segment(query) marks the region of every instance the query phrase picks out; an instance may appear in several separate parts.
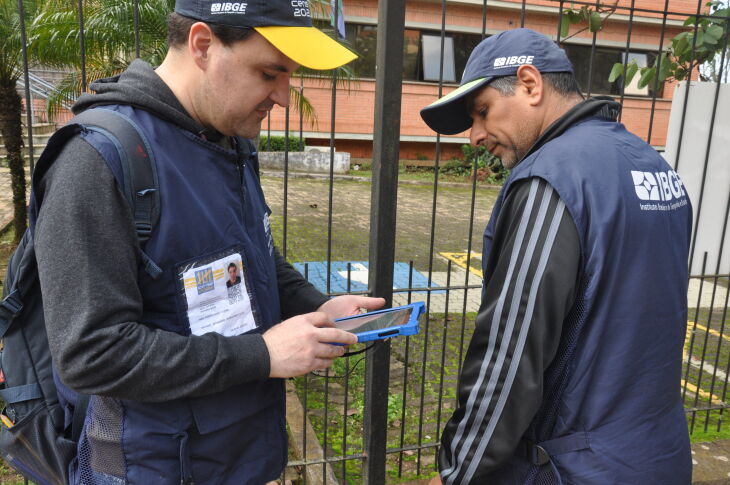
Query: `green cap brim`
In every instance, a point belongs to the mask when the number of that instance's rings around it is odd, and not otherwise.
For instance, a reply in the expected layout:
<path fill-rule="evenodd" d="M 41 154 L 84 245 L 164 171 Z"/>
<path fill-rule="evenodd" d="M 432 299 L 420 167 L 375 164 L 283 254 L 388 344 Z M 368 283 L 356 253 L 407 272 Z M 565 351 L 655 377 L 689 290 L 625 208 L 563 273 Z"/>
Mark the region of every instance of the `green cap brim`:
<path fill-rule="evenodd" d="M 493 78 L 481 78 L 470 81 L 432 103 L 421 110 L 420 114 L 425 123 L 433 130 L 438 133 L 448 135 L 452 135 L 460 133 L 470 128 L 472 124 L 472 120 L 468 112 L 466 100 L 467 95 L 486 85 Z"/>

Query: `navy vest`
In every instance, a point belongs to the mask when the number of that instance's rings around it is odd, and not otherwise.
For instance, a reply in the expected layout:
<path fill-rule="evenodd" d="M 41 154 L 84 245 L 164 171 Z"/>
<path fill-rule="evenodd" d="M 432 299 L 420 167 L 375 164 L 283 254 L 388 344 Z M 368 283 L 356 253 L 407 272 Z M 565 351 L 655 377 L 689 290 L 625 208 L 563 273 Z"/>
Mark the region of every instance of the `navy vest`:
<path fill-rule="evenodd" d="M 632 484 L 686 485 L 691 481 L 691 461 L 687 426 L 680 392 L 681 364 L 687 317 L 687 261 L 691 230 L 691 208 L 681 180 L 657 152 L 639 138 L 627 132 L 622 124 L 593 117 L 578 122 L 528 156 L 514 168 L 498 199 L 485 234 L 483 262 L 487 261 L 494 228 L 505 196 L 515 182 L 533 177 L 545 179 L 559 194 L 576 225 L 581 247 L 581 271 L 579 296 L 564 323 L 558 353 L 545 374 L 545 392 L 541 406 L 525 438 L 530 443 L 541 444 L 550 456 L 549 462 L 542 456 L 516 453 L 503 469 L 495 472 L 492 483 Z"/>
<path fill-rule="evenodd" d="M 236 266 L 238 282 L 243 281 L 250 305 L 247 320 L 256 324 L 243 332 L 262 332 L 280 321 L 280 304 L 267 207 L 254 165 L 256 154 L 251 143 L 240 140 L 235 150 L 227 150 L 144 111 L 127 106 L 106 106 L 125 115 L 145 133 L 155 156 L 160 195 L 160 220 L 144 247 L 145 252 L 163 271 L 156 280 L 140 267 L 138 279 L 144 304 L 141 325 L 185 335 L 205 333 L 205 315 L 201 317 L 201 307 L 194 315 L 191 302 L 215 289 L 237 302 L 244 298 L 240 284 L 226 288 L 227 266 L 231 260 Z M 287 462 L 287 439 L 285 429 L 285 399 L 282 379 L 267 379 L 243 384 L 215 394 L 160 403 L 148 403 L 92 396 L 79 446 L 78 462 L 72 471 L 72 483 L 157 484 L 179 485 L 194 479 L 195 484 L 260 484 L 276 478 Z M 119 183 L 124 179 L 118 153 L 107 137 L 91 130 L 80 135 L 100 152 Z M 241 333 L 233 328 L 231 335 Z"/>

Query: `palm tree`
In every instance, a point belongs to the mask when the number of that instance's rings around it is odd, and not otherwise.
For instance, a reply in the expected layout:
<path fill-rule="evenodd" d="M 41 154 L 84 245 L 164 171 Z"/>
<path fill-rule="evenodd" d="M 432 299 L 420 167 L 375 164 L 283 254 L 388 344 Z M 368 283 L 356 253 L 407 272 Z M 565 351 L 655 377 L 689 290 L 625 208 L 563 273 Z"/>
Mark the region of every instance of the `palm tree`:
<path fill-rule="evenodd" d="M 21 99 L 17 91 L 16 84 L 23 72 L 22 57 L 21 19 L 19 11 L 17 0 L 0 0 L 0 130 L 7 153 L 7 158 L 11 176 L 13 195 L 15 242 L 19 242 L 27 226 L 26 193 L 26 184 L 22 148 Z M 27 25 L 39 9 L 39 2 L 26 0 L 24 4 L 25 15 L 23 19 Z"/>
<path fill-rule="evenodd" d="M 35 60 L 47 66 L 63 69 L 73 68 L 60 83 L 56 92 L 49 98 L 47 107 L 50 114 L 56 114 L 64 104 L 72 104 L 83 90 L 84 82 L 113 76 L 122 72 L 137 55 L 137 45 L 135 39 L 135 3 L 138 3 L 139 35 L 139 56 L 153 65 L 159 65 L 166 55 L 166 16 L 174 8 L 174 0 L 87 0 L 84 5 L 84 25 L 85 79 L 82 79 L 80 43 L 81 31 L 76 3 L 65 0 L 49 0 L 34 21 L 31 42 L 31 52 Z"/>
<path fill-rule="evenodd" d="M 84 9 L 85 25 L 84 39 L 86 50 L 85 66 L 87 82 L 120 74 L 136 56 L 134 25 L 134 0 L 86 0 Z M 75 68 L 60 83 L 56 92 L 49 98 L 47 107 L 52 116 L 64 105 L 72 104 L 82 91 L 83 83 L 80 67 L 79 42 L 80 32 L 77 9 L 74 2 L 63 0 L 47 0 L 43 11 L 34 20 L 31 51 L 35 59 L 48 66 L 62 68 Z M 140 57 L 153 65 L 160 65 L 167 51 L 166 38 L 166 16 L 174 7 L 174 0 L 138 0 Z M 293 85 L 290 90 L 294 108 L 301 114 L 305 122 L 316 125 L 316 112 L 307 98 Z M 355 75 L 350 67 L 337 68 L 338 87 L 350 88 Z M 302 68 L 298 74 L 325 80 L 331 78 L 331 71 L 310 71 Z M 315 0 L 312 5 L 318 5 L 324 17 L 329 0 Z"/>

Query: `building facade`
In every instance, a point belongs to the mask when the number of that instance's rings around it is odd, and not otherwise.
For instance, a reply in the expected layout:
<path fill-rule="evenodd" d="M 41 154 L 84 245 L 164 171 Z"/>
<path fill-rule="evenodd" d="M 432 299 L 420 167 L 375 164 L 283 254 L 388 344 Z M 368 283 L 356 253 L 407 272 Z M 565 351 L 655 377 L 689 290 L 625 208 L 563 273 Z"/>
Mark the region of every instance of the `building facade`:
<path fill-rule="evenodd" d="M 442 1 L 406 1 L 400 145 L 400 160 L 433 161 L 436 156 L 436 136 L 419 117 L 420 109 L 457 86 L 470 52 L 483 37 L 523 25 L 557 39 L 560 12 L 569 9 L 578 10 L 585 3 L 533 0 L 527 2 L 498 0 L 446 0 L 445 5 L 445 25 L 443 67 L 443 82 L 439 83 L 442 15 Z M 671 38 L 684 30 L 683 21 L 697 11 L 697 4 L 689 1 L 621 0 L 599 8 L 604 19 L 603 28 L 595 35 L 582 24 L 572 25 L 568 36 L 560 42 L 574 64 L 576 76 L 583 91 L 591 95 L 608 95 L 621 98 L 622 78 L 612 83 L 607 80 L 614 62 L 623 62 L 626 53 L 641 66 L 652 65 L 662 43 L 665 47 Z M 347 41 L 361 57 L 351 64 L 357 80 L 336 92 L 334 130 L 331 125 L 332 98 L 331 79 L 293 78 L 292 84 L 304 94 L 316 110 L 316 125 L 302 121 L 298 112 L 292 108 L 289 119 L 289 136 L 304 136 L 308 145 L 330 145 L 330 132 L 334 131 L 336 151 L 350 152 L 354 159 L 370 159 L 372 150 L 375 91 L 375 66 L 378 8 L 377 0 L 343 0 Z M 661 151 L 665 144 L 673 86 L 672 81 L 658 84 L 655 91 L 653 83 L 640 90 L 637 85 L 638 76 L 624 89 L 622 122 L 633 132 Z M 457 135 L 441 137 L 441 160 L 462 157 L 460 146 L 468 141 L 468 131 Z M 277 107 L 264 127 L 274 135 L 285 134 L 285 110 Z"/>

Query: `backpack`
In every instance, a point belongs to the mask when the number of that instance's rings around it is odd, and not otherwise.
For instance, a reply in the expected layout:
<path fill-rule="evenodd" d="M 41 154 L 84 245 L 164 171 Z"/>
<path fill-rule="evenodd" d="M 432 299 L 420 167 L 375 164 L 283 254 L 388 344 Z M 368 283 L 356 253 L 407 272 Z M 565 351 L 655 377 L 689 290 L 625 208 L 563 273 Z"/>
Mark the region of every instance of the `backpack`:
<path fill-rule="evenodd" d="M 0 429 L 0 454 L 8 464 L 28 479 L 40 485 L 65 485 L 68 481 L 69 466 L 77 454 L 77 443 L 83 427 L 89 397 L 64 388 L 62 395 L 75 404 L 71 423 L 67 426 L 68 417 L 59 401 L 59 393 L 54 376 L 43 315 L 43 306 L 33 243 L 33 227 L 41 202 L 36 199 L 36 187 L 67 141 L 84 130 L 96 131 L 106 136 L 116 146 L 121 162 L 124 182 L 120 187 L 131 207 L 138 239 L 141 245 L 148 239 L 159 218 L 160 199 L 154 157 L 145 136 L 131 119 L 115 111 L 95 107 L 82 113 L 54 134 L 38 161 L 34 174 L 31 201 L 31 224 L 9 261 L 0 306 L 0 340 L 4 345 L 0 351 L 0 399 L 5 402 Z M 142 252 L 145 270 L 155 278 L 162 271 Z"/>

